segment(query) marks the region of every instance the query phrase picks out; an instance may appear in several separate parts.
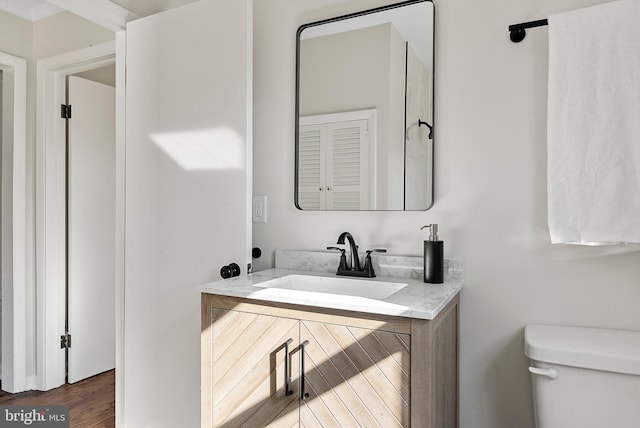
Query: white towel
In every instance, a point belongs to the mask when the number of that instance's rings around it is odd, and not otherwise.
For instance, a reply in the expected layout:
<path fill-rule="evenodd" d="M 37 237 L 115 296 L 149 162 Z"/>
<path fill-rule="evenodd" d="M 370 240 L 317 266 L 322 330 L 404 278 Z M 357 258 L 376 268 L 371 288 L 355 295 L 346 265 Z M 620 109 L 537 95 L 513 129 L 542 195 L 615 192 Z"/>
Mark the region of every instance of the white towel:
<path fill-rule="evenodd" d="M 548 219 L 552 243 L 606 244 L 619 243 L 640 243 L 640 0 L 620 0 L 614 2 L 550 16 L 549 21 L 548 163 Z"/>

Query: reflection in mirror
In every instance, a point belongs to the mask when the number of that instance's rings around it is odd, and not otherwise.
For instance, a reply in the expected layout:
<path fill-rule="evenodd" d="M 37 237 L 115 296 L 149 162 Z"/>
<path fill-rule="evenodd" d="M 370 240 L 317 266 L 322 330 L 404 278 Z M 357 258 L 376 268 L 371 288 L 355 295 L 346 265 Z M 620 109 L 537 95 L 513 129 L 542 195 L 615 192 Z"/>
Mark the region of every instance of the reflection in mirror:
<path fill-rule="evenodd" d="M 301 26 L 298 30 L 297 51 L 296 150 L 295 204 L 302 210 L 426 210 L 433 204 L 433 139 L 430 131 L 433 124 L 433 34 L 434 12 L 433 2 L 426 0 L 414 0 Z"/>

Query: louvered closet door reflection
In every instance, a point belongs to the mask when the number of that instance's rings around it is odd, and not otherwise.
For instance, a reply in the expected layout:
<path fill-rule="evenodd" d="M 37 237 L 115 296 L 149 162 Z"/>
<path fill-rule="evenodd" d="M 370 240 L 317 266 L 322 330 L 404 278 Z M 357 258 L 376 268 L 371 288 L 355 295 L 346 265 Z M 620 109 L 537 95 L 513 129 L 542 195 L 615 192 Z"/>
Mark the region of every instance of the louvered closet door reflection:
<path fill-rule="evenodd" d="M 290 319 L 235 311 L 212 309 L 213 327 L 213 393 L 212 397 L 213 427 L 291 427 L 298 426 L 299 413 L 298 408 L 299 397 L 297 381 L 299 370 L 298 353 L 293 350 L 299 343 L 299 321 Z M 284 344 L 288 339 L 292 339 L 289 350 L 291 377 L 296 384 L 290 383 L 293 394 L 285 396 L 285 351 Z"/>
<path fill-rule="evenodd" d="M 410 381 L 410 336 L 406 335 L 324 323 L 303 321 L 301 325 L 301 339 L 310 341 L 305 348 L 305 391 L 310 394 L 300 404 L 300 427 L 410 427 L 409 401 Z"/>
<path fill-rule="evenodd" d="M 346 121 L 304 125 L 300 126 L 298 149 L 298 205 L 301 209 L 318 210 L 369 210 L 369 181 L 374 178 L 373 169 L 369 161 L 369 148 L 367 142 L 368 120 L 350 120 Z"/>
<path fill-rule="evenodd" d="M 327 124 L 327 186 L 329 190 L 327 194 L 327 208 L 335 210 L 364 210 L 369 209 L 367 187 L 369 176 L 368 158 L 366 141 L 367 123 L 366 119 Z"/>

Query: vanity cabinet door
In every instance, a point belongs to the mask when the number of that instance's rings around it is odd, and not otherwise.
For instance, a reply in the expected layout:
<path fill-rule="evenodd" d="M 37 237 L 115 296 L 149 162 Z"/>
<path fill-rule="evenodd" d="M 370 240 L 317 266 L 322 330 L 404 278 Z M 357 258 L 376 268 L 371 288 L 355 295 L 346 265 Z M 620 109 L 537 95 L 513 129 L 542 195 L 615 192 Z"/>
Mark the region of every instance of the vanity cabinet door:
<path fill-rule="evenodd" d="M 297 347 L 299 343 L 299 320 L 230 310 L 224 310 L 211 307 L 211 344 L 212 348 L 211 375 L 212 392 L 211 399 L 212 421 L 211 426 L 220 427 L 263 427 L 267 426 L 288 427 L 297 426 L 299 415 L 298 409 L 299 397 L 297 380 L 299 369 Z M 290 372 L 287 378 L 290 395 L 285 394 L 285 358 Z"/>
<path fill-rule="evenodd" d="M 304 348 L 304 392 L 308 394 L 300 402 L 300 425 L 307 427 L 313 426 L 368 427 L 410 427 L 410 335 L 349 326 L 309 321 L 301 321 L 300 340 L 309 342 Z"/>

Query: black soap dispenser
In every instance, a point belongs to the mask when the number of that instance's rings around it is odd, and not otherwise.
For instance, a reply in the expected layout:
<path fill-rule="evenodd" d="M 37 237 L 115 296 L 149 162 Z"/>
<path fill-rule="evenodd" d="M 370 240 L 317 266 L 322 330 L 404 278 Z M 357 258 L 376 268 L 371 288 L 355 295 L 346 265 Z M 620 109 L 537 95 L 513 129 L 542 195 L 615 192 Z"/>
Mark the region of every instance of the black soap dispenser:
<path fill-rule="evenodd" d="M 438 237 L 438 224 L 430 224 L 422 227 L 421 230 L 429 227 L 430 231 L 428 239 L 424 241 L 424 283 L 444 283 L 444 243 Z"/>

